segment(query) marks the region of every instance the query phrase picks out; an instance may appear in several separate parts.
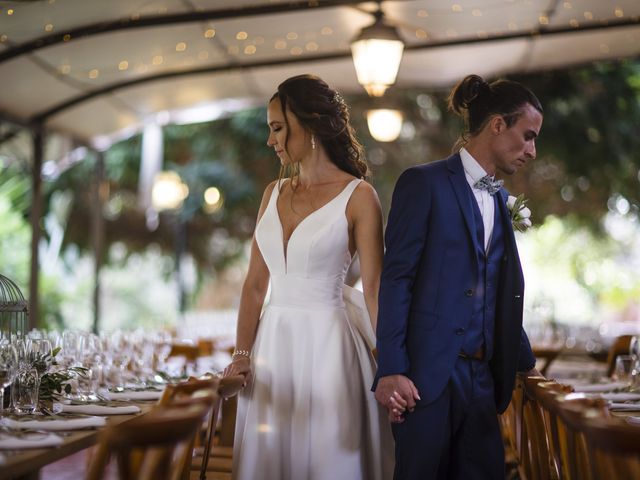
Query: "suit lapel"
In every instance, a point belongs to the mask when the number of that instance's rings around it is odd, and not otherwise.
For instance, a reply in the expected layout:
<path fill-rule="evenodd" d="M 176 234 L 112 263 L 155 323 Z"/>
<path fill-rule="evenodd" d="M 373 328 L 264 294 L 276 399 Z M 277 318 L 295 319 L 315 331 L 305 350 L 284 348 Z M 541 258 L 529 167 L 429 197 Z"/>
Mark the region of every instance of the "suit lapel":
<path fill-rule="evenodd" d="M 510 214 L 507 208 L 506 203 L 508 195 L 504 189 L 502 189 L 496 194 L 500 196 L 499 201 L 497 203 L 499 214 L 504 228 L 505 246 L 505 252 L 508 259 L 514 262 L 515 271 L 518 272 L 520 277 L 522 276 L 521 266 L 516 244 L 514 232 Z"/>
<path fill-rule="evenodd" d="M 447 165 L 451 174 L 449 178 L 456 196 L 460 209 L 462 212 L 469 235 L 475 247 L 480 248 L 476 233 L 476 227 L 473 212 L 473 196 L 466 178 L 459 153 L 448 158 Z M 484 251 L 483 244 L 481 250 Z"/>

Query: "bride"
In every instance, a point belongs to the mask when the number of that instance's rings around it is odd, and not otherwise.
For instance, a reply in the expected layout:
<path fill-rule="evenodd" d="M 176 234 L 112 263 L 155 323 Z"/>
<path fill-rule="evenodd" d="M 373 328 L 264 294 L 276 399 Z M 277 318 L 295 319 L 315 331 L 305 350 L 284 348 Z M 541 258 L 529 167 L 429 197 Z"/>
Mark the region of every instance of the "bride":
<path fill-rule="evenodd" d="M 259 211 L 247 276 L 242 289 L 235 351 L 224 375 L 245 374 L 248 382 L 239 399 L 235 439 L 233 476 L 237 479 L 285 479 L 370 480 L 391 478 L 393 470 L 393 446 L 389 423 L 369 390 L 375 371 L 373 321 L 377 316 L 377 297 L 383 252 L 381 209 L 376 192 L 363 178 L 368 174 L 362 147 L 355 138 L 344 99 L 319 78 L 307 74 L 285 79 L 268 104 L 269 147 L 273 147 L 281 163 L 281 177 L 266 188 Z M 345 286 L 344 277 L 356 252 L 359 256 L 364 294 Z M 271 288 L 269 301 L 261 312 L 269 284 Z"/>

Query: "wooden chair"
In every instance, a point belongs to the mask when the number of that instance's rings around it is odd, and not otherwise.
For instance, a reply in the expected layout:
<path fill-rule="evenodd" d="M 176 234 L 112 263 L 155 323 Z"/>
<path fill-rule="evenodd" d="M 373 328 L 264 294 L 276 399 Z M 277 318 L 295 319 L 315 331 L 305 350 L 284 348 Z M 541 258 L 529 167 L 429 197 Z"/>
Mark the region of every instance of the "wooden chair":
<path fill-rule="evenodd" d="M 606 401 L 600 398 L 589 398 L 582 394 L 573 393 L 565 396 L 557 397 L 556 409 L 558 425 L 558 436 L 561 458 L 561 478 L 568 480 L 592 480 L 588 449 L 582 425 L 585 418 L 607 418 L 609 414 Z"/>
<path fill-rule="evenodd" d="M 217 377 L 212 376 L 200 379 L 191 378 L 187 381 L 174 385 L 167 386 L 160 401 L 160 405 L 174 405 L 186 398 L 198 398 L 202 396 L 208 396 L 215 393 L 216 402 L 212 403 L 205 426 L 203 431 L 194 436 L 193 445 L 200 443 L 203 447 L 203 453 L 205 460 L 199 463 L 200 477 L 203 480 L 206 476 L 207 464 L 216 426 L 222 397 L 219 392 L 221 380 Z M 193 449 L 190 449 L 190 456 L 187 460 L 183 474 L 183 478 L 189 478 L 189 471 L 192 467 Z"/>
<path fill-rule="evenodd" d="M 573 386 L 560 384 L 554 381 L 538 382 L 534 387 L 537 403 L 541 409 L 545 427 L 545 432 L 548 448 L 550 470 L 552 478 L 563 478 L 562 473 L 562 460 L 558 428 L 557 407 L 558 398 L 573 392 Z"/>
<path fill-rule="evenodd" d="M 204 480 L 208 474 L 220 478 L 230 478 L 232 467 L 233 440 L 235 428 L 237 400 L 236 396 L 243 387 L 245 382 L 244 376 L 240 376 L 224 377 L 219 380 L 218 392 L 221 402 L 219 415 L 221 419 L 219 442 L 214 447 L 214 435 L 209 436 L 208 441 L 203 441 L 203 448 L 195 450 L 191 466 L 191 470 L 200 470 L 201 474 L 199 478 Z M 211 432 L 215 431 L 218 414 L 212 419 Z"/>
<path fill-rule="evenodd" d="M 543 377 L 527 377 L 523 378 L 524 386 L 524 400 L 522 404 L 522 425 L 520 447 L 520 456 L 522 468 L 525 477 L 529 479 L 555 479 L 559 478 L 551 450 L 544 412 L 540 404 L 538 385 L 548 380 Z"/>
<path fill-rule="evenodd" d="M 515 476 L 523 480 L 526 478 L 522 468 L 520 453 L 521 449 L 520 445 L 522 421 L 522 410 L 524 398 L 524 384 L 523 377 L 518 375 L 515 385 L 511 401 L 504 413 L 499 416 L 499 420 L 505 448 L 505 461 L 508 478 Z"/>
<path fill-rule="evenodd" d="M 168 357 L 180 356 L 184 356 L 187 362 L 192 364 L 197 362 L 197 360 L 200 355 L 200 350 L 198 346 L 189 344 L 179 343 L 174 343 L 171 347 Z"/>
<path fill-rule="evenodd" d="M 607 371 L 606 375 L 610 378 L 613 374 L 615 369 L 615 364 L 617 356 L 624 354 L 629 354 L 631 335 L 624 335 L 617 337 L 609 349 L 607 356 Z"/>
<path fill-rule="evenodd" d="M 562 347 L 550 347 L 534 346 L 532 347 L 535 358 L 539 360 L 544 362 L 539 369 L 540 373 L 544 376 L 546 376 L 549 369 L 554 360 L 562 353 Z"/>
<path fill-rule="evenodd" d="M 591 475 L 593 480 L 628 479 L 640 479 L 640 427 L 627 424 L 623 419 L 598 417 L 596 418 L 584 418 L 581 426 L 586 439 Z"/>
<path fill-rule="evenodd" d="M 185 469 L 185 452 L 190 453 L 189 449 L 193 438 L 210 409 L 212 402 L 218 397 L 212 396 L 207 398 L 202 397 L 176 406 L 155 408 L 146 414 L 106 429 L 101 435 L 87 474 L 87 480 L 99 480 L 104 478 L 105 470 L 111 456 L 117 458 L 118 478 L 122 480 L 178 480 L 182 476 Z"/>

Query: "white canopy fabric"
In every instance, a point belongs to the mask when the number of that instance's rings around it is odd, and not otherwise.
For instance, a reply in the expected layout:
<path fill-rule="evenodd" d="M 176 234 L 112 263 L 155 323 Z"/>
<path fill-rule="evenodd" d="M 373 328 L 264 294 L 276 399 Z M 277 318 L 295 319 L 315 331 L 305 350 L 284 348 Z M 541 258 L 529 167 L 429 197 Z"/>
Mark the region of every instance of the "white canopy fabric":
<path fill-rule="evenodd" d="M 0 116 L 24 123 L 40 119 L 52 130 L 64 132 L 104 150 L 113 141 L 138 130 L 147 122 L 184 122 L 210 119 L 231 110 L 266 101 L 283 78 L 300 73 L 316 73 L 343 93 L 360 92 L 348 45 L 363 27 L 372 24 L 377 3 L 349 1 L 217 0 L 40 0 L 32 1 L 0 1 Z M 386 18 L 397 27 L 406 47 L 395 88 L 415 87 L 434 88 L 447 87 L 470 72 L 489 77 L 571 66 L 596 60 L 632 57 L 640 54 L 640 2 L 636 0 L 390 0 L 380 3 Z"/>

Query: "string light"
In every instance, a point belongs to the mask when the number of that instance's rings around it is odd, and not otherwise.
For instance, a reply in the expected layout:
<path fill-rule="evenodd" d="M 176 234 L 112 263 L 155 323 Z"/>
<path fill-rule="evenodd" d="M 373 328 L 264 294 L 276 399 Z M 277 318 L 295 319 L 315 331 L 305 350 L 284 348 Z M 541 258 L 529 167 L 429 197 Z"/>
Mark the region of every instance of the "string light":
<path fill-rule="evenodd" d="M 308 42 L 305 46 L 306 50 L 309 51 L 316 51 L 319 49 L 319 45 L 315 42 Z"/>
<path fill-rule="evenodd" d="M 331 35 L 334 33 L 332 28 L 327 26 L 326 26 L 322 28 L 320 32 L 321 34 L 326 36 Z"/>
<path fill-rule="evenodd" d="M 289 32 L 288 34 L 287 32 L 286 38 L 289 40 L 296 40 L 298 38 L 298 34 L 294 32 Z"/>
<path fill-rule="evenodd" d="M 164 61 L 163 57 L 161 55 L 157 55 L 153 57 L 152 62 L 155 65 L 161 65 Z"/>
<path fill-rule="evenodd" d="M 99 75 L 99 70 L 97 69 L 91 69 L 89 73 L 89 78 L 94 79 L 98 77 Z"/>
<path fill-rule="evenodd" d="M 245 47 L 244 52 L 244 53 L 248 55 L 251 55 L 255 54 L 257 49 L 256 48 L 254 45 L 249 45 Z"/>
<path fill-rule="evenodd" d="M 175 50 L 179 52 L 184 51 L 187 49 L 187 44 L 184 42 L 180 42 L 176 44 Z"/>
<path fill-rule="evenodd" d="M 248 34 L 246 32 L 242 31 L 241 31 L 236 34 L 236 39 L 239 40 L 245 40 L 248 38 Z"/>
<path fill-rule="evenodd" d="M 48 32 L 50 32 L 52 31 L 54 27 L 53 24 L 49 24 L 51 23 L 44 25 L 44 30 Z"/>
<path fill-rule="evenodd" d="M 214 37 L 216 33 L 217 32 L 213 29 L 207 29 L 204 33 L 204 37 L 210 39 Z"/>
<path fill-rule="evenodd" d="M 129 65 L 128 61 L 124 60 L 120 62 L 119 61 L 118 68 L 121 71 L 127 70 L 129 66 Z"/>
<path fill-rule="evenodd" d="M 291 49 L 290 52 L 293 55 L 301 55 L 303 52 L 302 48 L 296 46 Z"/>
<path fill-rule="evenodd" d="M 279 50 L 286 49 L 287 47 L 287 42 L 283 40 L 277 40 L 274 45 L 275 49 Z"/>

